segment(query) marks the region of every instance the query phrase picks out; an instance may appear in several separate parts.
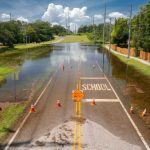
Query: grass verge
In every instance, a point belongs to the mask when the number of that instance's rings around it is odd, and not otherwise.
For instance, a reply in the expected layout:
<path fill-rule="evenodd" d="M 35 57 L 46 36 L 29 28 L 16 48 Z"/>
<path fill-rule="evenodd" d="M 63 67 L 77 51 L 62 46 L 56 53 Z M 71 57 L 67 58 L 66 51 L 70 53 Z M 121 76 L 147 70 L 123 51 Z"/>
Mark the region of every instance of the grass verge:
<path fill-rule="evenodd" d="M 113 54 L 123 62 L 127 64 L 128 62 L 128 65 L 133 67 L 140 72 L 145 75 L 149 77 L 150 77 L 150 67 L 147 65 L 141 63 L 137 61 L 132 59 L 133 58 L 130 59 L 126 58 L 126 57 L 115 54 Z"/>
<path fill-rule="evenodd" d="M 91 42 L 87 37 L 86 35 L 67 35 L 69 36 L 65 36 L 64 38 L 65 39 L 60 42 L 62 43 L 69 43 L 82 42 Z"/>
<path fill-rule="evenodd" d="M 16 69 L 11 67 L 0 67 L 0 81 L 4 80 L 6 75 L 8 75 L 8 74 L 16 71 Z"/>
<path fill-rule="evenodd" d="M 142 63 L 138 61 L 131 58 L 129 60 L 127 57 L 119 55 L 120 54 L 116 54 L 112 52 L 110 52 L 118 58 L 118 59 L 126 64 L 127 64 L 132 67 L 136 69 L 137 71 L 142 73 L 144 75 L 150 77 L 150 67 L 149 66 Z"/>
<path fill-rule="evenodd" d="M 39 43 L 23 44 L 19 44 L 15 45 L 15 49 L 23 49 L 32 48 L 39 47 L 45 44 L 50 44 L 59 40 L 61 38 L 57 37 L 53 40 Z"/>
<path fill-rule="evenodd" d="M 0 114 L 0 141 L 2 141 L 9 132 L 14 132 L 11 129 L 11 128 L 16 122 L 16 121 L 20 116 L 23 112 L 25 108 L 26 105 L 20 104 L 8 104 L 10 105 L 6 107 Z"/>

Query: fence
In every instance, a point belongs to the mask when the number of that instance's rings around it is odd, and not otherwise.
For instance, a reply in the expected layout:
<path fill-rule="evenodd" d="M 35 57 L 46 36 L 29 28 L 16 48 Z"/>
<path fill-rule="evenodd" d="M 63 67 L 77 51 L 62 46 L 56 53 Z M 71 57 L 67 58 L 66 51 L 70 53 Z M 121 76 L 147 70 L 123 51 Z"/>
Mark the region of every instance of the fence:
<path fill-rule="evenodd" d="M 128 49 L 127 48 L 123 48 L 119 47 L 115 44 L 112 44 L 111 47 L 112 49 L 122 54 L 127 55 L 128 55 Z M 145 52 L 141 50 L 139 50 L 138 57 L 141 59 L 145 60 L 150 61 L 150 52 Z M 136 57 L 135 48 L 131 48 L 130 51 L 130 56 Z"/>

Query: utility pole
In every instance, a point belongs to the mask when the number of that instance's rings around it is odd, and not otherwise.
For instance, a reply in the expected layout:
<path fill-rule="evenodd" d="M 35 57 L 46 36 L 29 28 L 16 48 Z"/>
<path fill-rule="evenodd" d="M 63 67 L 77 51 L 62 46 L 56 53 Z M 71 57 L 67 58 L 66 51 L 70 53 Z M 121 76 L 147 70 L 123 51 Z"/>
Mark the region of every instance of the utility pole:
<path fill-rule="evenodd" d="M 77 30 L 76 23 L 75 24 L 75 34 L 77 34 Z"/>
<path fill-rule="evenodd" d="M 68 9 L 67 20 L 67 25 L 68 35 L 69 33 L 69 11 Z"/>
<path fill-rule="evenodd" d="M 93 15 L 93 32 L 94 42 L 96 42 L 95 31 L 95 19 Z"/>
<path fill-rule="evenodd" d="M 109 27 L 110 25 L 109 30 L 109 52 L 111 48 L 111 29 L 112 31 L 111 26 L 111 17 L 110 19 L 110 23 Z"/>
<path fill-rule="evenodd" d="M 10 12 L 10 14 L 10 20 L 11 22 L 11 18 L 12 16 Z"/>
<path fill-rule="evenodd" d="M 105 4 L 104 13 L 104 19 L 103 32 L 103 46 L 105 43 L 105 33 L 106 21 L 106 0 L 105 0 Z"/>
<path fill-rule="evenodd" d="M 68 23 L 67 20 L 68 22 L 67 15 L 67 14 L 65 14 L 66 26 L 66 34 L 68 34 Z"/>
<path fill-rule="evenodd" d="M 102 53 L 103 57 L 103 73 L 104 71 L 104 52 L 105 38 L 105 34 L 106 20 L 106 0 L 105 0 L 104 13 L 104 19 L 103 32 L 103 47 L 102 51 L 103 55 Z"/>
<path fill-rule="evenodd" d="M 132 5 L 130 5 L 130 12 L 129 25 L 127 26 L 129 26 L 128 39 L 128 58 L 130 58 L 130 50 L 131 42 L 130 44 L 131 36 L 131 26 L 132 12 Z"/>

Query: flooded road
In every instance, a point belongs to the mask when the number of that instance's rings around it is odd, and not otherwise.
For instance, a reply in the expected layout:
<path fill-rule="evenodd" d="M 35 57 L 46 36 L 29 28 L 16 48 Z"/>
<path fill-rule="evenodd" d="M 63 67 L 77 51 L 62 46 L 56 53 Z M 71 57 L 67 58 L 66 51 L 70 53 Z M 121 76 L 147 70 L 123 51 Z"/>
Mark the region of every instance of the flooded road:
<path fill-rule="evenodd" d="M 36 56 L 35 58 L 33 53 L 25 57 L 20 66 L 20 70 L 13 77 L 13 74 L 7 77 L 7 82 L 1 86 L 1 94 L 4 90 L 5 92 L 3 101 L 7 101 L 6 97 L 8 97 L 10 101 L 24 101 L 28 99 L 36 99 L 36 113 L 29 113 L 26 120 L 18 132 L 11 133 L 12 138 L 11 143 L 7 141 L 2 147 L 6 147 L 12 149 L 41 149 L 41 146 L 46 149 L 50 147 L 53 149 L 59 148 L 70 149 L 77 146 L 83 149 L 90 149 L 94 150 L 99 148 L 104 149 L 128 149 L 132 150 L 137 149 L 145 150 L 150 142 L 149 137 L 150 133 L 146 127 L 145 133 L 142 129 L 139 131 L 134 122 L 134 120 L 139 128 L 141 119 L 136 122 L 136 120 L 135 115 L 130 116 L 128 111 L 131 105 L 137 108 L 140 107 L 146 107 L 140 101 L 141 96 L 149 105 L 147 97 L 149 97 L 148 89 L 143 87 L 135 78 L 137 72 L 128 66 L 128 68 L 109 53 L 93 45 L 74 43 L 69 44 L 56 44 L 47 49 L 42 48 L 35 52 Z M 71 95 L 73 89 L 74 91 L 80 78 L 81 87 L 85 94 L 84 99 L 78 103 L 73 102 Z M 44 91 L 40 97 L 37 100 L 36 98 L 44 87 Z M 135 94 L 137 99 L 133 101 Z M 143 84 L 149 85 L 148 81 Z M 42 53 L 41 58 L 38 52 Z M 138 77 L 142 77 L 139 73 Z M 144 119 L 150 118 L 146 116 Z M 8 89 L 12 92 L 7 92 Z M 58 99 L 60 104 L 58 106 Z"/>
<path fill-rule="evenodd" d="M 57 67 L 65 61 L 69 61 L 69 59 L 76 61 L 78 61 L 78 56 L 81 52 L 81 58 L 83 62 L 88 62 L 88 53 L 91 54 L 91 53 L 95 54 L 96 58 L 101 66 L 106 75 L 114 86 L 117 91 L 119 95 L 124 101 L 125 104 L 130 107 L 131 105 L 137 109 L 137 112 L 139 112 L 145 108 L 150 112 L 150 77 L 146 77 L 141 74 L 133 68 L 130 67 L 123 63 L 114 56 L 96 46 L 89 45 L 85 43 L 86 44 L 80 44 L 76 43 L 74 44 L 56 44 L 52 46 L 43 48 L 38 48 L 35 50 L 27 50 L 22 54 L 19 57 L 14 55 L 14 56 L 11 55 L 0 61 L 0 65 L 3 61 L 3 63 L 8 63 L 18 65 L 18 71 L 14 73 L 8 75 L 4 81 L 0 83 L 0 102 L 17 102 L 35 98 L 41 90 L 45 85 Z M 145 122 L 149 123 L 150 122 L 148 118 L 146 118 Z M 81 51 L 78 50 L 80 46 Z"/>

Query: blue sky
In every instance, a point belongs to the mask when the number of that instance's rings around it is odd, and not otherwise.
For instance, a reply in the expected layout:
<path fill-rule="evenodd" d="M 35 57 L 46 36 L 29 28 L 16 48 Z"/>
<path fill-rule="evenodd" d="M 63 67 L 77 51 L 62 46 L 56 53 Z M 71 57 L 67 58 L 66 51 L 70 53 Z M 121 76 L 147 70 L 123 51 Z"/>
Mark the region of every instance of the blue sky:
<path fill-rule="evenodd" d="M 80 12 L 83 16 L 83 22 L 84 22 L 88 21 L 86 19 L 91 16 L 96 15 L 103 15 L 104 7 L 104 0 L 0 0 L 0 15 L 4 14 L 12 13 L 12 18 L 16 19 L 17 18 L 21 17 L 26 19 L 29 21 L 33 21 L 37 19 L 41 19 L 44 14 L 47 10 L 49 4 L 53 3 L 55 5 L 61 5 L 63 8 L 64 11 L 66 7 L 69 7 L 70 11 L 74 9 L 73 8 L 77 8 L 81 9 L 84 7 L 86 7 L 87 8 Z M 117 12 L 127 16 L 129 15 L 128 10 L 128 5 L 132 3 L 133 5 L 133 13 L 136 14 L 136 13 L 142 5 L 147 3 L 149 1 L 147 0 L 106 0 L 107 2 L 107 15 L 108 15 L 113 12 Z M 54 20 L 55 17 L 51 18 L 47 18 L 52 16 L 47 16 L 43 19 L 51 20 L 52 22 L 61 23 L 57 21 L 60 19 Z M 77 15 L 75 11 L 75 9 L 72 13 L 73 17 L 72 18 L 72 22 L 74 18 L 75 19 L 76 19 L 74 13 Z M 53 9 L 53 14 L 62 16 L 64 15 L 60 13 L 60 14 L 54 12 L 54 10 Z M 46 13 L 51 13 L 52 8 L 49 8 L 49 12 Z M 8 16 L 4 15 L 3 18 L 5 17 L 8 18 L 6 17 Z M 98 17 L 101 18 L 100 16 Z"/>

